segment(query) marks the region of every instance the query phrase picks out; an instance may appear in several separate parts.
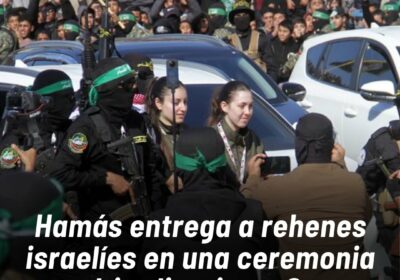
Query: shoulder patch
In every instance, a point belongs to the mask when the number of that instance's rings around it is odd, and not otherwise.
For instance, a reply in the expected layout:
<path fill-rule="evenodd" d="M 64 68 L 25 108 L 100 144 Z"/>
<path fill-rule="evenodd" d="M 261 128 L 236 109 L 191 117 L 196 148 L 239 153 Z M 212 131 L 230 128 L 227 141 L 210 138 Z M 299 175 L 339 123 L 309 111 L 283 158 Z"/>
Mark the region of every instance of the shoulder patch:
<path fill-rule="evenodd" d="M 15 150 L 10 147 L 7 147 L 1 151 L 0 158 L 0 167 L 4 169 L 11 169 L 15 167 L 19 159 L 19 155 L 18 154 Z"/>
<path fill-rule="evenodd" d="M 74 133 L 73 136 L 68 139 L 68 147 L 69 149 L 72 153 L 81 154 L 86 150 L 88 145 L 88 141 L 86 135 L 82 133 Z"/>
<path fill-rule="evenodd" d="M 358 165 L 361 166 L 364 164 L 366 156 L 366 152 L 365 149 L 362 149 L 357 159 Z"/>
<path fill-rule="evenodd" d="M 147 137 L 144 135 L 141 135 L 133 137 L 133 140 L 135 144 L 144 143 L 148 142 L 147 141 Z"/>

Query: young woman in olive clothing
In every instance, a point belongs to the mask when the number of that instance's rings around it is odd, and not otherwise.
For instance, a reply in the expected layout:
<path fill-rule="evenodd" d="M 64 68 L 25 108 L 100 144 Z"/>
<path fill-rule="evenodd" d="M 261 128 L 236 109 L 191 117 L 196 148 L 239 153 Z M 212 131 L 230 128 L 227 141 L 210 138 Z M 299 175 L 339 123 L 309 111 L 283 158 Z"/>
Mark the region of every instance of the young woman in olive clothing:
<path fill-rule="evenodd" d="M 247 176 L 247 164 L 248 160 L 257 154 L 264 153 L 264 146 L 256 134 L 247 127 L 250 121 L 253 113 L 253 97 L 250 89 L 245 83 L 238 81 L 230 81 L 222 89 L 214 94 L 211 106 L 211 114 L 209 118 L 209 125 L 216 129 L 223 140 L 225 147 L 225 153 L 230 167 L 236 175 L 238 180 L 241 184 L 245 183 Z"/>

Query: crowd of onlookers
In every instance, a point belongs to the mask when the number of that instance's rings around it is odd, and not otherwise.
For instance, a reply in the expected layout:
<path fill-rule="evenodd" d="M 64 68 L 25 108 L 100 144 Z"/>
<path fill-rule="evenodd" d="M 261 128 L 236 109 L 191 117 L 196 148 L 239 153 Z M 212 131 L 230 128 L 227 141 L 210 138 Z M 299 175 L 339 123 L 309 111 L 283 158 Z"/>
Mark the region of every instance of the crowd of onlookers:
<path fill-rule="evenodd" d="M 52 0 L 3 0 L 0 6 L 0 23 L 3 27 L 0 33 L 0 59 L 13 50 L 26 46 L 33 40 L 48 40 L 52 39 L 67 40 L 83 40 L 85 29 L 89 31 L 91 42 L 95 44 L 104 33 L 101 23 L 103 11 L 107 10 L 111 33 L 118 37 L 138 38 L 163 33 L 201 34 L 212 35 L 233 44 L 231 35 L 237 32 L 240 27 L 231 16 L 231 12 L 246 5 L 252 12 L 249 28 L 256 30 L 269 42 L 278 36 L 279 24 L 282 22 L 289 35 L 298 46 L 310 35 L 357 28 L 366 28 L 372 25 L 394 25 L 399 24 L 399 3 L 385 0 L 327 0 L 254 0 L 250 2 L 230 0 L 108 0 L 106 4 L 101 0 Z"/>

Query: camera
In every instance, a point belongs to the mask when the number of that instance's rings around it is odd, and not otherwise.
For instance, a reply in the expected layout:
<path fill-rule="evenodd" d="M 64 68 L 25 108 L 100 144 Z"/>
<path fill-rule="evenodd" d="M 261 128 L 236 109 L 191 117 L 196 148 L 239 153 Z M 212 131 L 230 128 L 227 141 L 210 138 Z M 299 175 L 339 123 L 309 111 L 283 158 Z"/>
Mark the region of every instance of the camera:
<path fill-rule="evenodd" d="M 171 89 L 171 90 L 175 89 L 179 87 L 179 78 L 178 61 L 176 60 L 168 60 L 167 63 L 167 87 Z"/>
<path fill-rule="evenodd" d="M 35 94 L 31 91 L 27 91 L 22 87 L 15 87 L 9 91 L 6 95 L 6 104 L 5 113 L 12 114 L 12 113 L 21 114 L 29 114 L 35 111 L 40 108 L 40 106 L 44 103 L 40 95 Z"/>
<path fill-rule="evenodd" d="M 290 157 L 286 156 L 278 156 L 274 157 L 269 157 L 265 158 L 265 162 L 260 166 L 261 172 L 261 176 L 266 177 L 264 176 L 275 174 L 284 174 L 290 172 Z"/>
<path fill-rule="evenodd" d="M 9 134 L 15 136 L 18 140 L 16 144 L 26 149 L 34 147 L 38 150 L 43 146 L 43 142 L 39 134 L 38 121 L 42 114 L 42 110 L 47 102 L 46 103 L 46 98 L 43 98 L 39 95 L 22 87 L 13 87 L 6 95 L 5 104 L 5 108 L 0 125 L 1 133 L 0 138 L 4 137 Z"/>

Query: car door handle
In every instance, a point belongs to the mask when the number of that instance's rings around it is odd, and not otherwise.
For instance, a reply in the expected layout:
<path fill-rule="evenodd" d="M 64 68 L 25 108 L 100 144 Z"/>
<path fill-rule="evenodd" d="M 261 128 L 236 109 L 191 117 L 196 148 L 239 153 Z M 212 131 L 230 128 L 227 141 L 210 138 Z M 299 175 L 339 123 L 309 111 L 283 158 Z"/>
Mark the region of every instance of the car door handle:
<path fill-rule="evenodd" d="M 306 108 L 304 109 L 308 109 L 312 107 L 313 105 L 311 102 L 305 99 L 304 100 L 300 102 L 301 107 Z"/>
<path fill-rule="evenodd" d="M 344 111 L 344 115 L 347 117 L 351 117 L 349 118 L 356 117 L 358 114 L 359 113 L 355 110 L 351 108 L 346 108 Z"/>

